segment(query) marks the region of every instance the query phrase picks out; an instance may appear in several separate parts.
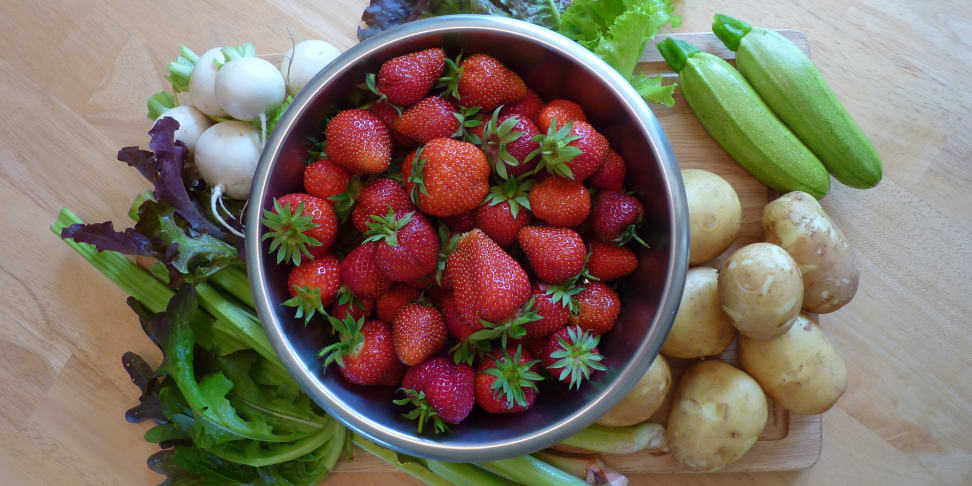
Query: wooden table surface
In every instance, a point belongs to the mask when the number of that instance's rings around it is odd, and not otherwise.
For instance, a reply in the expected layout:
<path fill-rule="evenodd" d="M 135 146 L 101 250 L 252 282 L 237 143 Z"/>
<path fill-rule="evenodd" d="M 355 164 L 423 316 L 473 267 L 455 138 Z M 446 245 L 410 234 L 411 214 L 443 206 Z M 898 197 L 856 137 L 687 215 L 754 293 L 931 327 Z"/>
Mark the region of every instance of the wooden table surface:
<path fill-rule="evenodd" d="M 138 397 L 121 366 L 119 357 L 128 349 L 157 356 L 124 302 L 123 294 L 47 230 L 62 205 L 72 208 L 85 220 L 123 220 L 133 195 L 146 186 L 138 174 L 114 160 L 118 147 L 147 143 L 144 99 L 165 86 L 162 69 L 183 42 L 197 50 L 252 40 L 260 53 L 282 53 L 289 45 L 288 26 L 298 38 L 321 37 L 344 50 L 355 43 L 354 31 L 365 0 L 305 0 L 160 2 L 107 0 L 7 1 L 0 11 L 0 198 L 3 204 L 0 245 L 0 449 L 0 484 L 152 485 L 160 478 L 145 467 L 144 459 L 156 449 L 140 438 L 146 427 L 125 423 L 123 413 Z M 876 189 L 861 192 L 836 183 L 822 204 L 854 245 L 861 267 L 860 291 L 852 303 L 825 321 L 850 371 L 848 392 L 823 419 L 824 444 L 820 461 L 809 470 L 793 473 L 632 476 L 632 484 L 932 484 L 972 483 L 972 262 L 972 4 L 966 1 L 913 2 L 904 0 L 682 1 L 677 6 L 684 19 L 681 32 L 706 31 L 713 12 L 725 12 L 767 27 L 800 29 L 809 35 L 814 60 L 884 157 L 885 178 Z M 406 475 L 386 473 L 341 473 L 330 476 L 325 484 L 416 483 Z M 676 156 L 690 158 L 695 141 L 673 140 Z"/>

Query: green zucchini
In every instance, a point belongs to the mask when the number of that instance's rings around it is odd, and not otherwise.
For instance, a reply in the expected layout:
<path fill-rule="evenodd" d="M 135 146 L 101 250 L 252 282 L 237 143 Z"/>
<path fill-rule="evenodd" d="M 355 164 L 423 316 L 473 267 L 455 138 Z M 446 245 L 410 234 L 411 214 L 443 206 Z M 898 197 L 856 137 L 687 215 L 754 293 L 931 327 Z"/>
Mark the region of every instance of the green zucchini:
<path fill-rule="evenodd" d="M 882 165 L 878 154 L 869 140 L 843 106 L 811 60 L 790 41 L 774 31 L 752 26 L 735 18 L 717 14 L 713 23 L 713 31 L 729 49 L 736 51 L 736 66 L 773 111 L 814 153 L 836 179 L 850 187 L 869 188 L 878 184 L 882 177 Z"/>
<path fill-rule="evenodd" d="M 698 119 L 715 140 L 742 166 L 757 179 L 778 192 L 802 191 L 821 199 L 829 191 L 830 179 L 826 169 L 813 153 L 786 127 L 757 94 L 743 76 L 724 60 L 704 52 L 685 42 L 668 38 L 658 44 L 659 51 L 674 71 L 679 74 L 679 84 L 685 98 Z"/>

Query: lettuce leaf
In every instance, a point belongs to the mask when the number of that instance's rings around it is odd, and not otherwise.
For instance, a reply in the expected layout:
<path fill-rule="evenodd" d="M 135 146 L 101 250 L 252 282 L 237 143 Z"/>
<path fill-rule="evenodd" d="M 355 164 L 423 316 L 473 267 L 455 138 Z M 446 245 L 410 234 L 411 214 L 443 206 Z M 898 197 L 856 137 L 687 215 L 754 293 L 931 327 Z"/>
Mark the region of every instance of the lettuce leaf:
<path fill-rule="evenodd" d="M 666 85 L 661 85 L 662 76 L 658 75 L 653 77 L 640 73 L 635 73 L 629 79 L 629 81 L 643 99 L 650 102 L 662 104 L 671 108 L 674 104 L 673 92 L 677 84 L 673 83 Z"/>

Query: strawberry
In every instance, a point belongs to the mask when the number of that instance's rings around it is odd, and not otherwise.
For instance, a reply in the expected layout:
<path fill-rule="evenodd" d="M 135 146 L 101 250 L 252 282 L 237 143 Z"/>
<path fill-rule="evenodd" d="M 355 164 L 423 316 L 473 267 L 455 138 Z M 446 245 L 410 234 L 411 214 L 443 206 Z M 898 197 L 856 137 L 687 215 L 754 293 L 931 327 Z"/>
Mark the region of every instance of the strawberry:
<path fill-rule="evenodd" d="M 313 258 L 326 254 L 336 238 L 338 223 L 337 217 L 330 203 L 323 199 L 303 193 L 292 193 L 274 200 L 274 211 L 264 210 L 262 222 L 269 230 L 263 236 L 263 240 L 270 239 L 269 253 L 277 251 L 277 263 L 289 261 L 296 265 L 300 265 L 302 258 Z"/>
<path fill-rule="evenodd" d="M 370 317 L 374 309 L 375 299 L 355 296 L 346 285 L 342 285 L 338 291 L 336 300 L 331 307 L 330 314 L 336 318 L 343 321 L 349 315 L 355 320 Z"/>
<path fill-rule="evenodd" d="M 541 98 L 531 89 L 527 88 L 525 97 L 519 101 L 507 104 L 501 109 L 500 116 L 509 115 L 518 115 L 526 118 L 535 123 L 537 122 L 539 113 L 544 104 Z"/>
<path fill-rule="evenodd" d="M 548 131 L 551 125 L 556 126 L 555 130 L 559 129 L 568 123 L 580 121 L 587 122 L 587 119 L 580 105 L 570 100 L 562 99 L 554 99 L 540 109 L 536 118 L 538 127 L 544 132 Z"/>
<path fill-rule="evenodd" d="M 369 111 L 358 109 L 351 109 L 340 112 L 327 124 L 325 150 L 332 161 L 345 168 L 353 174 L 377 174 L 385 171 L 390 163 L 392 146 L 388 129 L 382 120 Z"/>
<path fill-rule="evenodd" d="M 438 352 L 444 346 L 447 336 L 446 325 L 440 311 L 430 305 L 407 304 L 400 309 L 395 318 L 392 329 L 392 338 L 396 354 L 403 363 L 411 366 L 416 365 Z"/>
<path fill-rule="evenodd" d="M 624 160 L 618 153 L 608 148 L 608 152 L 603 161 L 600 167 L 588 180 L 591 185 L 599 189 L 614 191 L 622 191 L 626 174 L 626 164 Z"/>
<path fill-rule="evenodd" d="M 449 256 L 443 278 L 451 282 L 454 288 L 454 297 L 459 303 L 470 306 L 476 317 L 490 321 L 497 321 L 510 315 L 528 300 L 530 291 L 529 279 L 522 267 L 500 247 L 479 229 L 474 229 L 460 237 L 455 251 Z"/>
<path fill-rule="evenodd" d="M 529 351 L 534 356 L 542 356 L 548 339 L 546 335 L 542 336 L 527 336 L 521 339 L 512 339 L 508 342 L 510 346 L 514 347 L 522 345 L 525 351 Z"/>
<path fill-rule="evenodd" d="M 604 358 L 599 352 L 597 348 L 600 336 L 595 336 L 577 326 L 567 326 L 557 331 L 550 336 L 544 349 L 542 358 L 544 366 L 553 376 L 563 383 L 569 383 L 569 389 L 579 388 L 582 381 L 590 379 L 591 370 L 605 371 L 606 367 L 601 362 Z"/>
<path fill-rule="evenodd" d="M 423 290 L 431 286 L 434 282 L 434 273 L 428 273 L 417 278 L 404 281 L 402 282 L 409 286 L 419 290 Z"/>
<path fill-rule="evenodd" d="M 611 330 L 620 312 L 620 299 L 612 288 L 600 282 L 591 282 L 573 297 L 579 311 L 569 317 L 569 324 L 576 325 L 596 335 L 603 334 Z"/>
<path fill-rule="evenodd" d="M 440 48 L 430 48 L 390 59 L 381 65 L 377 78 L 377 90 L 387 98 L 388 102 L 401 106 L 406 106 L 414 104 L 426 96 L 441 75 L 445 65 L 445 51 Z"/>
<path fill-rule="evenodd" d="M 475 403 L 474 382 L 475 372 L 467 365 L 456 365 L 442 357 L 427 360 L 416 366 L 410 367 L 403 378 L 402 385 L 406 398 L 393 401 L 399 405 L 414 405 L 416 409 L 404 415 L 409 419 L 418 419 L 418 431 L 421 432 L 425 423 L 432 421 L 436 434 L 448 430 L 446 423 L 457 424 L 464 420 L 470 413 Z"/>
<path fill-rule="evenodd" d="M 391 141 L 394 147 L 403 147 L 407 148 L 417 146 L 418 143 L 398 131 L 394 128 L 396 120 L 400 118 L 402 114 L 397 107 L 387 102 L 387 100 L 380 100 L 371 107 L 371 112 L 384 122 L 389 131 Z"/>
<path fill-rule="evenodd" d="M 638 259 L 634 252 L 623 246 L 603 243 L 595 240 L 590 242 L 590 256 L 588 267 L 590 275 L 604 282 L 612 281 L 625 276 L 636 270 L 638 266 Z"/>
<path fill-rule="evenodd" d="M 514 350 L 509 348 L 491 353 L 479 363 L 475 379 L 475 394 L 476 402 L 485 412 L 497 414 L 522 412 L 532 407 L 537 395 L 537 382 L 544 378 L 535 371 L 540 360 L 534 360 L 532 355 L 519 346 Z"/>
<path fill-rule="evenodd" d="M 642 204 L 633 196 L 613 191 L 602 191 L 596 198 L 590 215 L 596 238 L 602 242 L 623 245 L 634 239 L 643 245 L 648 246 L 637 234 L 637 227 L 643 220 L 644 212 Z"/>
<path fill-rule="evenodd" d="M 330 316 L 329 321 L 340 336 L 340 340 L 320 350 L 317 359 L 324 359 L 323 365 L 325 369 L 332 363 L 337 363 L 341 373 L 348 382 L 361 385 L 397 385 L 401 379 L 405 368 L 395 355 L 389 325 L 379 320 L 355 320 L 348 316 L 343 322 Z"/>
<path fill-rule="evenodd" d="M 554 302 L 552 296 L 547 293 L 548 285 L 543 283 L 533 284 L 531 297 L 534 302 L 533 311 L 540 316 L 540 319 L 524 325 L 527 338 L 532 337 L 547 336 L 567 323 L 570 313 L 570 309 L 558 302 Z"/>
<path fill-rule="evenodd" d="M 283 305 L 297 308 L 295 317 L 299 318 L 303 317 L 305 326 L 316 313 L 326 314 L 324 309 L 334 301 L 341 286 L 340 264 L 335 256 L 328 254 L 312 260 L 307 260 L 291 269 L 288 276 L 288 289 L 292 298 L 284 302 Z"/>
<path fill-rule="evenodd" d="M 446 298 L 451 297 L 451 291 L 444 288 L 438 285 L 432 285 L 423 291 L 424 293 L 429 299 L 433 305 L 441 309 Z"/>
<path fill-rule="evenodd" d="M 510 201 L 504 201 L 498 204 L 485 203 L 478 207 L 475 213 L 475 226 L 483 231 L 499 245 L 504 248 L 508 248 L 515 242 L 518 231 L 532 222 L 532 214 L 525 208 L 513 209 Z"/>
<path fill-rule="evenodd" d="M 473 209 L 480 204 L 488 192 L 490 167 L 483 152 L 472 144 L 447 138 L 438 138 L 428 142 L 406 158 L 403 165 L 403 175 L 406 181 L 406 188 L 412 199 L 425 214 L 438 217 L 446 217 L 460 214 Z"/>
<path fill-rule="evenodd" d="M 361 191 L 357 202 L 352 213 L 353 224 L 359 232 L 364 233 L 369 230 L 367 223 L 373 221 L 371 216 L 382 216 L 387 214 L 389 207 L 396 211 L 411 211 L 415 208 L 402 186 L 393 180 L 386 178 L 378 178 L 367 183 Z"/>
<path fill-rule="evenodd" d="M 375 308 L 378 319 L 387 322 L 394 322 L 396 316 L 403 306 L 419 298 L 421 292 L 417 289 L 413 287 L 399 283 L 396 283 L 392 288 L 377 298 L 375 302 Z"/>
<path fill-rule="evenodd" d="M 483 326 L 478 319 L 475 314 L 472 307 L 466 303 L 456 300 L 454 295 L 448 295 L 442 302 L 440 307 L 450 336 L 461 341 L 465 340 L 473 333 L 483 329 Z"/>
<path fill-rule="evenodd" d="M 509 179 L 511 174 L 515 176 L 526 173 L 534 169 L 539 162 L 540 144 L 536 139 L 541 133 L 530 119 L 516 115 L 508 115 L 500 116 L 498 108 L 486 123 L 471 130 L 473 143 L 479 145 L 486 155 L 497 175 L 503 179 Z"/>
<path fill-rule="evenodd" d="M 573 227 L 580 225 L 587 218 L 591 208 L 590 195 L 582 183 L 557 177 L 548 177 L 533 185 L 529 195 L 530 208 L 536 218 L 552 226 Z"/>
<path fill-rule="evenodd" d="M 554 284 L 561 284 L 578 274 L 584 269 L 587 253 L 583 240 L 577 232 L 568 228 L 533 226 L 528 226 L 520 230 L 517 237 L 521 247 L 526 255 L 534 272 L 540 280 Z"/>
<path fill-rule="evenodd" d="M 517 74 L 507 68 L 495 58 L 485 54 L 475 54 L 463 60 L 446 59 L 447 69 L 446 76 L 439 80 L 439 85 L 446 87 L 446 93 L 450 94 L 457 100 L 465 106 L 480 106 L 484 112 L 491 112 L 501 105 L 522 100 L 526 95 L 527 89 L 525 84 Z"/>
<path fill-rule="evenodd" d="M 422 213 L 395 211 L 389 208 L 386 216 L 372 216 L 372 221 L 367 223 L 369 229 L 363 242 L 376 242 L 377 247 L 375 255 L 378 266 L 384 275 L 395 281 L 408 281 L 420 278 L 433 272 L 436 266 L 439 248 L 439 242 L 436 232 Z"/>
<path fill-rule="evenodd" d="M 457 134 L 460 129 L 460 123 L 454 106 L 449 100 L 436 96 L 432 96 L 424 99 L 407 109 L 393 122 L 392 129 L 419 143 L 424 143 L 436 138 L 449 138 Z"/>
<path fill-rule="evenodd" d="M 545 134 L 537 137 L 540 142 L 541 163 L 550 174 L 570 179 L 581 181 L 593 175 L 600 167 L 609 149 L 608 140 L 585 121 L 575 121 L 566 124 L 558 129 L 552 124 Z"/>
<path fill-rule="evenodd" d="M 501 346 L 505 348 L 510 340 L 524 338 L 527 334 L 525 326 L 542 319 L 542 318 L 535 310 L 535 301 L 531 298 L 518 310 L 501 321 L 495 323 L 487 321 L 483 319 L 479 321 L 483 328 L 469 336 L 470 341 L 488 342 L 500 338 L 501 342 Z M 479 346 L 485 349 L 488 346 Z"/>
<path fill-rule="evenodd" d="M 471 210 L 457 215 L 441 218 L 441 221 L 445 223 L 451 231 L 459 233 L 467 232 L 475 227 L 475 210 Z"/>
<path fill-rule="evenodd" d="M 340 274 L 345 285 L 356 295 L 369 298 L 375 298 L 389 290 L 393 281 L 382 273 L 376 259 L 377 243 L 371 242 L 365 242 L 347 254 L 341 264 Z"/>
<path fill-rule="evenodd" d="M 457 247 L 459 238 L 461 234 L 450 230 L 447 225 L 440 221 L 438 227 L 438 233 L 440 244 L 436 267 L 434 275 L 434 280 L 437 285 L 451 291 L 452 285 L 451 281 L 443 279 L 448 258 Z"/>
<path fill-rule="evenodd" d="M 347 170 L 331 161 L 330 159 L 325 158 L 307 165 L 304 171 L 303 182 L 305 191 L 311 195 L 325 200 L 331 197 L 342 193 L 346 191 L 350 176 Z"/>

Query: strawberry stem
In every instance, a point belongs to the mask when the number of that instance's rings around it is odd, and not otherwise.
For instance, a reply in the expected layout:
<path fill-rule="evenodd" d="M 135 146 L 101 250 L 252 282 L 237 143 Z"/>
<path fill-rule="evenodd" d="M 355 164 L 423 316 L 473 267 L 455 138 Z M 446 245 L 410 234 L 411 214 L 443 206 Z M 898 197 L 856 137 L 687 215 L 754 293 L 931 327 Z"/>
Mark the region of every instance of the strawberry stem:
<path fill-rule="evenodd" d="M 439 250 L 435 273 L 435 281 L 437 285 L 441 286 L 441 279 L 447 263 L 448 258 L 457 247 L 460 234 L 453 234 L 446 224 L 439 220 L 437 232 L 441 243 Z"/>
<path fill-rule="evenodd" d="M 431 421 L 433 425 L 433 432 L 437 434 L 449 431 L 448 425 L 434 409 L 427 399 L 424 392 L 419 392 L 412 389 L 399 389 L 405 394 L 405 398 L 392 400 L 395 405 L 411 405 L 416 408 L 407 413 L 401 415 L 407 419 L 418 420 L 417 431 L 421 434 L 426 423 Z"/>
<path fill-rule="evenodd" d="M 534 179 L 528 179 L 521 176 L 508 179 L 500 184 L 491 187 L 489 193 L 483 203 L 491 205 L 495 205 L 505 202 L 509 202 L 511 215 L 516 218 L 521 207 L 531 210 L 528 194 L 534 183 Z"/>
<path fill-rule="evenodd" d="M 349 313 L 343 321 L 337 319 L 332 316 L 328 316 L 328 320 L 340 337 L 339 341 L 331 344 L 321 349 L 318 353 L 317 357 L 324 360 L 323 365 L 325 370 L 332 363 L 336 362 L 340 367 L 344 367 L 343 357 L 357 352 L 359 347 L 363 344 L 364 337 L 360 330 L 364 324 L 364 317 L 355 320 Z"/>
<path fill-rule="evenodd" d="M 554 116 L 546 134 L 537 135 L 533 139 L 542 145 L 528 157 L 541 156 L 540 162 L 535 169 L 531 171 L 531 175 L 536 173 L 543 168 L 553 175 L 574 179 L 573 171 L 566 164 L 583 152 L 578 148 L 569 144 L 581 137 L 571 134 L 572 122 L 567 123 L 559 129 L 556 128 L 556 120 Z"/>
<path fill-rule="evenodd" d="M 453 360 L 455 364 L 459 364 L 464 363 L 471 366 L 475 359 L 490 351 L 492 347 L 490 341 L 483 341 L 473 340 L 468 338 L 460 341 L 449 350 L 449 354 L 453 355 Z"/>
<path fill-rule="evenodd" d="M 513 339 L 518 339 L 522 338 L 526 335 L 525 324 L 543 319 L 534 309 L 535 299 L 531 298 L 514 316 L 500 323 L 494 323 L 481 319 L 478 320 L 485 328 L 469 335 L 468 340 L 479 341 L 489 341 L 497 338 L 501 338 L 501 347 L 506 348 L 508 338 Z"/>
<path fill-rule="evenodd" d="M 504 180 L 509 178 L 507 166 L 515 167 L 521 163 L 506 150 L 507 144 L 517 141 L 524 133 L 512 129 L 520 122 L 516 116 L 511 116 L 499 124 L 498 120 L 499 114 L 503 107 L 499 106 L 494 112 L 484 127 L 483 135 L 479 142 L 480 147 L 487 157 L 498 176 Z M 536 154 L 532 152 L 524 162 L 528 161 Z"/>
<path fill-rule="evenodd" d="M 551 353 L 551 358 L 559 359 L 547 368 L 552 372 L 556 369 L 563 369 L 558 378 L 562 382 L 569 376 L 569 389 L 579 388 L 582 381 L 589 379 L 592 369 L 602 371 L 607 369 L 601 362 L 604 358 L 601 354 L 594 352 L 600 337 L 591 335 L 589 331 L 584 331 L 578 326 L 568 327 L 568 341 L 558 336 L 558 343 L 562 348 Z"/>
<path fill-rule="evenodd" d="M 451 96 L 458 101 L 460 97 L 458 92 L 458 88 L 464 69 L 461 65 L 462 53 L 460 53 L 454 60 L 450 58 L 445 58 L 445 75 L 439 78 L 436 84 L 436 88 L 445 88 L 442 95 Z"/>
<path fill-rule="evenodd" d="M 383 241 L 389 246 L 394 247 L 398 246 L 398 232 L 408 224 L 414 214 L 414 211 L 406 213 L 398 218 L 393 208 L 388 205 L 388 213 L 384 216 L 372 215 L 370 219 L 374 220 L 366 222 L 366 226 L 370 229 L 365 233 L 366 238 L 362 241 L 365 243 L 376 241 Z"/>
<path fill-rule="evenodd" d="M 316 313 L 327 316 L 327 313 L 322 304 L 320 289 L 315 287 L 303 286 L 303 287 L 295 285 L 294 288 L 298 295 L 283 302 L 282 305 L 290 307 L 296 307 L 295 317 L 299 319 L 303 316 L 305 328 L 311 319 Z"/>
<path fill-rule="evenodd" d="M 277 260 L 278 264 L 289 260 L 294 266 L 299 266 L 303 257 L 313 259 L 307 246 L 320 246 L 322 243 L 305 232 L 319 226 L 313 222 L 312 217 L 303 214 L 304 202 L 299 203 L 295 211 L 291 212 L 289 201 L 281 206 L 279 200 L 274 198 L 274 211 L 264 210 L 262 223 L 270 230 L 263 235 L 262 240 L 271 239 L 269 253 L 277 252 Z"/>
<path fill-rule="evenodd" d="M 522 346 L 518 345 L 514 355 L 510 356 L 505 348 L 502 355 L 495 359 L 493 367 L 483 372 L 496 377 L 491 386 L 497 397 L 506 398 L 507 408 L 512 408 L 515 404 L 521 406 L 527 406 L 524 388 L 537 390 L 536 382 L 544 380 L 542 376 L 530 369 L 540 360 L 535 360 L 520 364 L 520 360 L 522 356 Z"/>
<path fill-rule="evenodd" d="M 427 160 L 421 157 L 424 146 L 422 146 L 415 152 L 411 174 L 407 182 L 414 183 L 410 192 L 410 197 L 413 203 L 418 204 L 418 191 L 427 196 L 429 195 L 426 189 L 424 182 L 424 165 Z"/>

